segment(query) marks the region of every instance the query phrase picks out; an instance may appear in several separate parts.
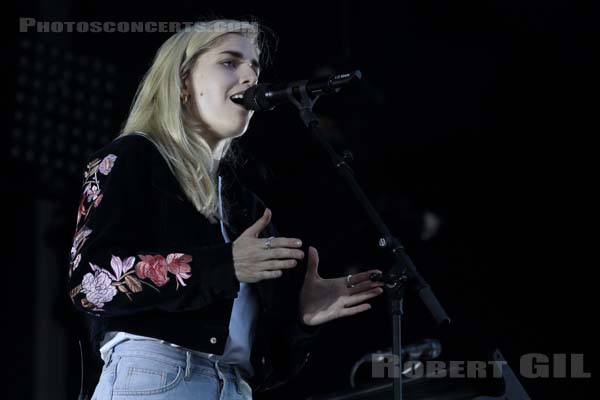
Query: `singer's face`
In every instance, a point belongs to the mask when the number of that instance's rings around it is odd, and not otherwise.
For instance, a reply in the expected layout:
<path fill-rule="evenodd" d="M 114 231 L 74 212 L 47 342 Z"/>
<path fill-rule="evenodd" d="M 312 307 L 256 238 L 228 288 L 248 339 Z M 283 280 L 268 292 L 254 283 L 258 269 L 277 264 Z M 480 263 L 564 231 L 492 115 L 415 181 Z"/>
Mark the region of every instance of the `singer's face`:
<path fill-rule="evenodd" d="M 257 49 L 251 40 L 239 34 L 226 34 L 217 46 L 198 57 L 186 84 L 192 86 L 193 105 L 202 121 L 209 131 L 202 134 L 214 151 L 223 139 L 232 138 L 243 135 L 247 128 L 253 113 L 229 100 L 232 95 L 243 91 L 257 83 L 259 71 L 258 56 Z"/>

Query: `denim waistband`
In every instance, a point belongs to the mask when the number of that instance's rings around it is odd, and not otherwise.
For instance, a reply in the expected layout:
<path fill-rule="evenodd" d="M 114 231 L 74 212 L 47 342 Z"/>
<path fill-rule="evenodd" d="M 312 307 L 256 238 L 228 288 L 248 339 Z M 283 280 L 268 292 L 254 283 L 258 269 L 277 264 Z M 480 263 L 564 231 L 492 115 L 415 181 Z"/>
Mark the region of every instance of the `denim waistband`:
<path fill-rule="evenodd" d="M 185 376 L 188 377 L 193 372 L 198 372 L 220 378 L 226 375 L 232 378 L 249 380 L 242 370 L 234 365 L 221 361 L 219 355 L 208 354 L 179 347 L 172 346 L 166 343 L 150 340 L 128 340 L 114 346 L 110 351 L 109 358 L 118 357 L 135 356 L 145 358 L 149 358 L 179 367 L 185 368 Z"/>

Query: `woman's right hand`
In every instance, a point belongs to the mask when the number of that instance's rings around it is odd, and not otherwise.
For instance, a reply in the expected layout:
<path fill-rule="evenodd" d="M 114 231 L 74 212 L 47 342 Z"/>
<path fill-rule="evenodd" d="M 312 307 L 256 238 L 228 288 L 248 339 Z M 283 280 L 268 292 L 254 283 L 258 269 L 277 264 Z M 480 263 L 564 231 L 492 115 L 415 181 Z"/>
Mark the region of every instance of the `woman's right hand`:
<path fill-rule="evenodd" d="M 304 259 L 304 253 L 299 249 L 302 245 L 301 239 L 277 237 L 271 239 L 269 248 L 268 243 L 268 239 L 258 238 L 263 229 L 269 224 L 272 214 L 270 210 L 266 209 L 262 217 L 258 219 L 255 223 L 243 232 L 233 243 L 232 247 L 234 268 L 237 279 L 241 282 L 252 283 L 267 279 L 274 279 L 282 276 L 282 270 L 292 268 L 297 265 L 297 260 Z"/>

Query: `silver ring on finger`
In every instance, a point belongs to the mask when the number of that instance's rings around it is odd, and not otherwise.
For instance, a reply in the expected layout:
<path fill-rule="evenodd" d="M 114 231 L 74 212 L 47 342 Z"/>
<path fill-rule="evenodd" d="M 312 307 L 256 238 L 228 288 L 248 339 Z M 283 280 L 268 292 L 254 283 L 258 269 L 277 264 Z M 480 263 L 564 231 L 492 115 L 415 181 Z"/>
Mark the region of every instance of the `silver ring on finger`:
<path fill-rule="evenodd" d="M 351 276 L 352 278 L 352 274 L 348 274 L 350 275 L 347 275 L 346 280 L 346 284 L 347 288 L 353 288 L 356 286 L 354 285 L 350 282 L 350 280 Z"/>
<path fill-rule="evenodd" d="M 265 245 L 264 243 L 265 249 L 270 250 L 272 247 L 272 241 L 274 238 L 274 236 L 271 236 L 265 240 Z"/>

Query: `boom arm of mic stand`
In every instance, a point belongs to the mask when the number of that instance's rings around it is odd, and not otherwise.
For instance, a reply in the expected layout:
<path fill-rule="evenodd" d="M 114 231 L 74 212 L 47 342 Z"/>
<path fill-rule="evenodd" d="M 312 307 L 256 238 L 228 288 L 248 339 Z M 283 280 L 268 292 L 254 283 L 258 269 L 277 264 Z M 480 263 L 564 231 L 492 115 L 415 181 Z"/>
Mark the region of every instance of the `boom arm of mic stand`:
<path fill-rule="evenodd" d="M 323 138 L 318 119 L 311 110 L 317 99 L 310 99 L 304 91 L 304 98 L 311 103 L 303 105 L 296 100 L 293 101 L 300 110 L 302 119 L 311 130 L 315 138 L 329 155 L 339 176 L 344 180 L 368 215 L 370 220 L 375 226 L 380 235 L 379 246 L 389 251 L 395 261 L 393 266 L 385 279 L 396 279 L 406 275 L 406 282 L 410 289 L 418 295 L 434 319 L 438 324 L 449 323 L 450 319 L 430 287 L 419 273 L 404 249 L 400 241 L 391 235 L 387 227 L 381 219 L 354 178 L 351 169 L 347 164 Z"/>
<path fill-rule="evenodd" d="M 418 272 L 399 241 L 391 235 L 388 229 L 355 180 L 350 168 L 346 163 L 323 138 L 319 124 L 319 120 L 311 109 L 318 98 L 311 99 L 306 90 L 306 81 L 299 86 L 300 94 L 300 99 L 296 99 L 292 90 L 288 90 L 288 97 L 299 110 L 300 116 L 305 125 L 309 127 L 315 138 L 329 155 L 339 176 L 344 180 L 368 215 L 380 235 L 379 246 L 389 252 L 395 261 L 388 274 L 373 278 L 392 282 L 387 285 L 386 291 L 391 302 L 393 323 L 393 351 L 396 356 L 394 363 L 393 391 L 395 400 L 402 400 L 401 347 L 401 324 L 404 289 L 407 284 L 412 291 L 417 293 L 437 323 L 450 322 L 450 319 L 428 285 Z"/>

